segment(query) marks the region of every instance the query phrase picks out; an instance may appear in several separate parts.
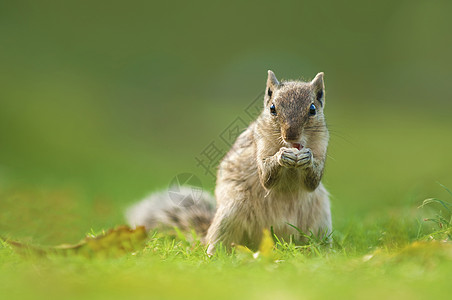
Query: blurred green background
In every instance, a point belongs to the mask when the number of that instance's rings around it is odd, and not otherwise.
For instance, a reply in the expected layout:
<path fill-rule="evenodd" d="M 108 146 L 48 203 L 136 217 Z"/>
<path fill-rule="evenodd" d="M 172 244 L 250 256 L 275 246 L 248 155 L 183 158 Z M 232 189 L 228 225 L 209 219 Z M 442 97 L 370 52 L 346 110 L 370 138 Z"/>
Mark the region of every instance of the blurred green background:
<path fill-rule="evenodd" d="M 266 71 L 271 68 L 280 79 L 312 79 L 319 70 L 325 72 L 327 95 L 326 115 L 332 134 L 324 183 L 331 192 L 335 227 L 340 231 L 350 219 L 372 220 L 388 214 L 412 214 L 423 199 L 433 196 L 449 200 L 438 182 L 451 187 L 452 74 L 451 1 L 251 1 L 245 2 L 221 1 L 78 1 L 74 3 L 55 1 L 0 1 L 0 234 L 52 243 L 76 241 L 91 229 L 98 230 L 123 223 L 123 209 L 153 190 L 164 189 L 178 173 L 189 172 L 198 175 L 206 189 L 213 190 L 214 182 L 194 160 L 212 141 L 221 142 L 219 136 L 265 88 Z"/>

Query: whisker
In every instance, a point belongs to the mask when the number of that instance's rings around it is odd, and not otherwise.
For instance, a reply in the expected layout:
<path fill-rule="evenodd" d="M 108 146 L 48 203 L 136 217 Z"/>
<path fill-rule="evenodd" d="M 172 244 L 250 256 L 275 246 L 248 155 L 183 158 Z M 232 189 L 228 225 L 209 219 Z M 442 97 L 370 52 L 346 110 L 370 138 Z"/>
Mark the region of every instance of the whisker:
<path fill-rule="evenodd" d="M 328 154 L 327 153 L 327 157 L 334 161 L 336 161 L 336 159 L 332 156 Z"/>

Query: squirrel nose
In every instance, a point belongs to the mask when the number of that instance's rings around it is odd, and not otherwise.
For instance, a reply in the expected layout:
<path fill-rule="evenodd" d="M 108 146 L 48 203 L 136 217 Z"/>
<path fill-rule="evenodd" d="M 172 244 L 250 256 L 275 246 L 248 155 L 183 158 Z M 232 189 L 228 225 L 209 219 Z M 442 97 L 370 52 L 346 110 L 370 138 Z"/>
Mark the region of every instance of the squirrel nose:
<path fill-rule="evenodd" d="M 285 135 L 284 140 L 289 143 L 294 143 L 299 142 L 300 139 L 298 135 Z"/>
<path fill-rule="evenodd" d="M 300 141 L 300 137 L 301 135 L 299 129 L 294 126 L 288 126 L 284 128 L 282 128 L 282 135 L 285 141 L 289 143 L 296 143 Z"/>

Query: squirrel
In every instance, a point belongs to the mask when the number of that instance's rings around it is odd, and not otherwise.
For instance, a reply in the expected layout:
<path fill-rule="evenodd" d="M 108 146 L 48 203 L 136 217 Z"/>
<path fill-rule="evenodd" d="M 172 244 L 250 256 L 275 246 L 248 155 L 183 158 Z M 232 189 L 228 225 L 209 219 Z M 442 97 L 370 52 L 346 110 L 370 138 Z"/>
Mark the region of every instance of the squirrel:
<path fill-rule="evenodd" d="M 329 194 L 321 182 L 325 164 L 329 135 L 324 116 L 325 99 L 324 74 L 319 72 L 312 81 L 279 81 L 273 72 L 269 69 L 266 86 L 263 109 L 260 115 L 237 139 L 218 167 L 215 191 L 216 210 L 212 196 L 205 195 L 200 199 L 192 199 L 195 206 L 181 207 L 171 202 L 167 193 L 152 195 L 128 210 L 127 219 L 132 226 L 143 225 L 148 228 L 177 226 L 183 231 L 193 227 L 206 245 L 208 255 L 212 255 L 220 244 L 229 249 L 234 244 L 244 245 L 251 249 L 257 249 L 262 239 L 263 230 L 272 228 L 274 234 L 287 241 L 293 236 L 295 242 L 303 243 L 305 239 L 293 226 L 307 234 L 311 232 L 318 236 L 331 234 L 332 228 Z M 190 190 L 186 188 L 180 191 L 190 197 Z"/>

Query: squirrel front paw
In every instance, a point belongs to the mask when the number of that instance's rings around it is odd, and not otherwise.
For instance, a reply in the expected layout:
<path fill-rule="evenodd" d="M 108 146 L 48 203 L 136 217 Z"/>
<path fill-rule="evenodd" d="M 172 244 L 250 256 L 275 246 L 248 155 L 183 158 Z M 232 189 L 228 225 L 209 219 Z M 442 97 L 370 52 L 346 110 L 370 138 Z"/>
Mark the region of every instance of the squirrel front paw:
<path fill-rule="evenodd" d="M 296 167 L 298 158 L 297 157 L 298 150 L 294 148 L 292 148 L 282 147 L 277 154 L 277 160 L 280 165 L 284 167 Z"/>
<path fill-rule="evenodd" d="M 299 150 L 297 154 L 297 167 L 306 168 L 312 165 L 313 161 L 313 157 L 312 152 L 309 148 L 304 148 L 300 150 Z"/>
<path fill-rule="evenodd" d="M 277 160 L 280 165 L 284 167 L 292 168 L 296 168 L 300 167 L 305 168 L 312 164 L 312 153 L 310 149 L 306 148 L 299 150 L 295 148 L 290 148 L 282 147 L 277 154 Z"/>

